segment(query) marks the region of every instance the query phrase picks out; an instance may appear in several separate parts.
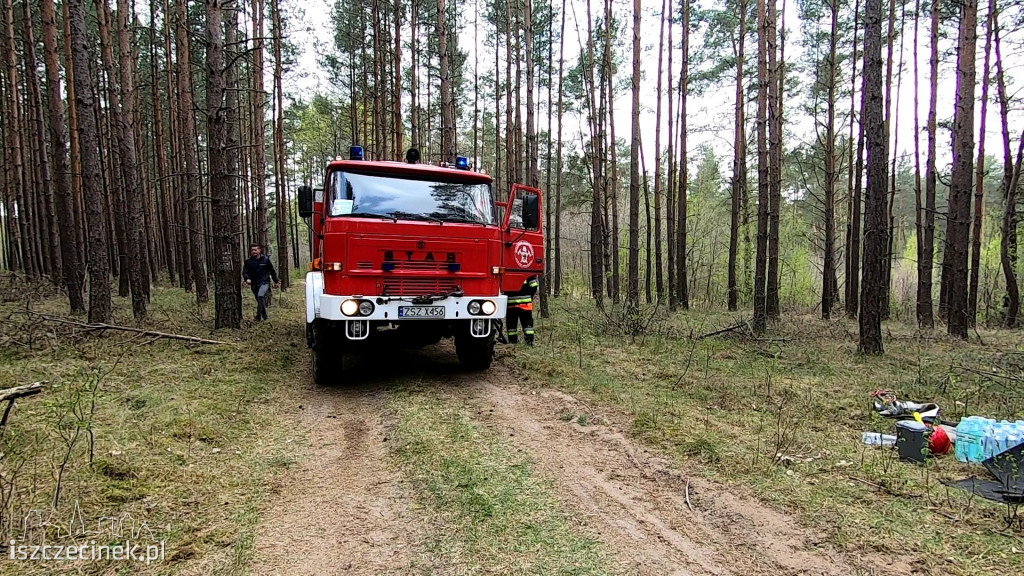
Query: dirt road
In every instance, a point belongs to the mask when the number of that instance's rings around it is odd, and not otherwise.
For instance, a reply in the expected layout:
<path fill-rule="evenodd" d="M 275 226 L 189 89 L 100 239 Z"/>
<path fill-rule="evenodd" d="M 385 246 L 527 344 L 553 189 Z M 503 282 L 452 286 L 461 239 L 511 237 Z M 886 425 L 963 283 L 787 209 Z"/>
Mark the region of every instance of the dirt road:
<path fill-rule="evenodd" d="M 429 511 L 418 510 L 410 497 L 411 481 L 387 464 L 389 419 L 384 401 L 394 386 L 411 381 L 435 388 L 454 402 L 463 402 L 470 417 L 498 433 L 535 460 L 538 471 L 554 482 L 559 500 L 579 520 L 579 529 L 592 534 L 619 564 L 608 571 L 643 575 L 688 574 L 788 574 L 829 575 L 884 573 L 890 570 L 854 568 L 846 557 L 798 526 L 793 519 L 709 481 L 689 476 L 632 441 L 624 432 L 629 424 L 624 418 L 554 390 L 517 387 L 512 371 L 501 361 L 485 374 L 463 373 L 454 363 L 454 353 L 443 348 L 408 354 L 397 360 L 370 359 L 350 368 L 349 378 L 358 384 L 318 389 L 305 380 L 287 411 L 312 444 L 299 464 L 282 479 L 266 509 L 257 537 L 254 574 L 440 574 L 453 573 L 432 556 L 426 541 L 433 530 L 443 529 Z M 566 421 L 563 414 L 586 414 L 598 424 Z"/>

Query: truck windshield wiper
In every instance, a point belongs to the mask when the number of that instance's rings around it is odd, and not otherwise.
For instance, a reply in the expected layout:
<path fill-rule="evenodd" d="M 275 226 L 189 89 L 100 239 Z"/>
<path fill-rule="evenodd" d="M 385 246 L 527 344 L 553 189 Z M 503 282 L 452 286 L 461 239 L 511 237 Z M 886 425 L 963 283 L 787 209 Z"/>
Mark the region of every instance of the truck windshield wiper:
<path fill-rule="evenodd" d="M 389 217 L 399 219 L 404 219 L 420 221 L 428 221 L 443 224 L 443 221 L 434 217 L 426 215 L 410 213 L 398 211 L 389 212 Z"/>
<path fill-rule="evenodd" d="M 475 219 L 462 217 L 447 217 L 443 220 L 446 222 L 455 223 L 464 223 L 479 224 L 486 227 L 488 225 L 485 223 Z"/>
<path fill-rule="evenodd" d="M 390 220 L 397 221 L 397 218 L 393 216 L 388 214 L 368 213 L 361 212 L 359 213 L 352 213 L 340 215 L 345 217 L 368 218 L 375 218 L 386 219 Z"/>

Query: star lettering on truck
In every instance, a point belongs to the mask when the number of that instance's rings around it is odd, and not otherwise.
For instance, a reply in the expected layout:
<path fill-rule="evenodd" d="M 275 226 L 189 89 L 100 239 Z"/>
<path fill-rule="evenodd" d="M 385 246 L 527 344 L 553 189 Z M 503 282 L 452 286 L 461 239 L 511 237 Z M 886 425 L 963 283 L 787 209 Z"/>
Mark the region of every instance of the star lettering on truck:
<path fill-rule="evenodd" d="M 534 251 L 532 245 L 527 242 L 519 242 L 515 248 L 514 253 L 520 266 L 525 267 L 529 266 L 533 262 L 534 256 Z"/>

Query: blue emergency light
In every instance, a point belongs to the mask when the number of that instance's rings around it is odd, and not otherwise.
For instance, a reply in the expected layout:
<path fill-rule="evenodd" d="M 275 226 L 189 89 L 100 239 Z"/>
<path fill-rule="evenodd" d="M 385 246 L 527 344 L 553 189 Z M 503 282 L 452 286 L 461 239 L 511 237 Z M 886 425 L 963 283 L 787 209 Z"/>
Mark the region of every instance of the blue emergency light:
<path fill-rule="evenodd" d="M 469 169 L 468 158 L 463 156 L 457 156 L 455 165 L 457 169 L 467 170 Z"/>
<path fill-rule="evenodd" d="M 349 160 L 364 160 L 364 152 L 362 146 L 351 146 L 350 151 Z"/>

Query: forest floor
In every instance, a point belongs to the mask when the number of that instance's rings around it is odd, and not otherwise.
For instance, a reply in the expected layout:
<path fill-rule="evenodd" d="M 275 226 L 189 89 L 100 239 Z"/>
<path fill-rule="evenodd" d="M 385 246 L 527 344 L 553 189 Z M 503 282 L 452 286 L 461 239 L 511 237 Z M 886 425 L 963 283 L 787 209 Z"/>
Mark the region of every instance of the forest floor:
<path fill-rule="evenodd" d="M 344 381 L 324 388 L 312 384 L 304 341 L 301 289 L 276 293 L 269 323 L 246 322 L 242 331 L 212 331 L 212 305 L 194 306 L 189 293 L 157 287 L 146 328 L 225 341 L 213 346 L 121 332 L 88 330 L 51 320 L 67 306 L 58 296 L 12 285 L 0 307 L 0 387 L 47 379 L 46 392 L 20 402 L 0 439 L 1 528 L 15 538 L 32 541 L 22 521 L 32 508 L 76 533 L 75 502 L 85 523 L 129 513 L 151 531 L 137 536 L 145 543 L 164 542 L 165 557 L 152 563 L 102 560 L 0 562 L 2 574 L 844 574 L 1024 574 L 1024 535 L 1018 510 L 972 497 L 939 482 L 979 473 L 948 455 L 919 466 L 898 461 L 893 451 L 861 445 L 860 432 L 892 428 L 870 409 L 869 391 L 891 387 L 904 398 L 939 402 L 948 420 L 967 412 L 1005 418 L 1022 412 L 1018 333 L 982 331 L 967 345 L 897 325 L 888 326 L 886 357 L 857 356 L 854 324 L 794 316 L 775 326 L 769 339 L 753 339 L 741 329 L 702 339 L 698 336 L 738 323 L 743 314 L 699 312 L 658 316 L 639 340 L 617 334 L 622 323 L 582 301 L 554 300 L 551 319 L 539 320 L 536 348 L 500 346 L 496 364 L 487 372 L 464 371 L 449 344 L 345 358 Z M 130 301 L 117 299 L 116 322 L 130 326 Z M 82 539 L 116 542 L 100 528 Z M 246 292 L 245 315 L 253 314 L 252 300 Z"/>

